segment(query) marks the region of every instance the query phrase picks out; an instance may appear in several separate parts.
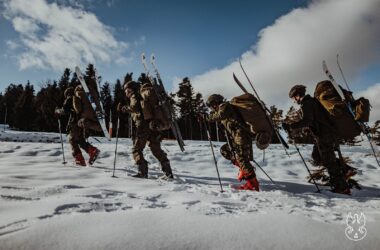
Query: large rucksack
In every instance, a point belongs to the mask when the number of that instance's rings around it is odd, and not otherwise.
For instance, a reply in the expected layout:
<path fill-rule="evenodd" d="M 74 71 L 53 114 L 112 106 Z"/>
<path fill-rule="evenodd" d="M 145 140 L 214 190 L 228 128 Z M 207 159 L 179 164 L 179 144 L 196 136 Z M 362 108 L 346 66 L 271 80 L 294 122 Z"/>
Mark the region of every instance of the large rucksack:
<path fill-rule="evenodd" d="M 256 145 L 261 149 L 265 149 L 269 144 L 272 138 L 273 129 L 269 122 L 266 114 L 258 100 L 251 94 L 247 93 L 232 98 L 230 102 L 240 115 L 244 122 L 248 124 L 251 130 L 256 136 Z"/>
<path fill-rule="evenodd" d="M 144 83 L 140 88 L 140 94 L 142 98 L 141 103 L 142 110 L 143 116 L 145 120 L 149 121 L 149 127 L 153 130 L 158 131 L 162 131 L 170 129 L 171 125 L 170 121 L 165 115 L 165 113 L 162 108 L 159 104 L 159 100 L 152 85 L 149 83 Z"/>
<path fill-rule="evenodd" d="M 362 97 L 356 100 L 353 100 L 352 93 L 342 88 L 341 88 L 345 96 L 345 99 L 349 101 L 352 107 L 355 117 L 352 116 L 351 112 L 348 108 L 346 104 L 338 93 L 333 84 L 329 80 L 325 80 L 318 83 L 315 89 L 314 96 L 321 104 L 327 111 L 330 120 L 332 124 L 336 129 L 337 134 L 339 138 L 346 140 L 352 140 L 361 133 L 361 129 L 356 121 L 363 122 L 368 122 L 369 118 L 370 109 L 370 105 L 369 100 Z"/>

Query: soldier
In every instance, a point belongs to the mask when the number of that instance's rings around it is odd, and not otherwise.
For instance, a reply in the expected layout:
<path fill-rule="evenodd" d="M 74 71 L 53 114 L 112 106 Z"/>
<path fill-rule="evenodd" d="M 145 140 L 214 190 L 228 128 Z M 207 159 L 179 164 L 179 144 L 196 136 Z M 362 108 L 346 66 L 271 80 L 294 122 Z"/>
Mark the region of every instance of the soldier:
<path fill-rule="evenodd" d="M 171 170 L 170 162 L 165 152 L 161 148 L 161 136 L 160 132 L 154 130 L 151 125 L 154 121 L 147 120 L 144 116 L 144 111 L 142 107 L 142 98 L 139 92 L 140 84 L 134 81 L 130 81 L 125 83 L 123 87 L 126 95 L 129 100 L 129 104 L 122 106 L 120 105 L 118 109 L 123 113 L 130 113 L 135 126 L 135 136 L 133 144 L 133 157 L 138 167 L 138 173 L 132 177 L 143 178 L 148 178 L 148 162 L 144 158 L 143 151 L 147 143 L 153 154 L 161 164 L 161 168 L 164 173 L 165 174 L 159 178 L 164 179 L 173 179 L 172 168 Z"/>
<path fill-rule="evenodd" d="M 335 128 L 331 124 L 325 110 L 324 109 L 317 100 L 309 95 L 305 95 L 306 91 L 306 87 L 302 85 L 296 85 L 289 91 L 289 97 L 294 100 L 297 104 L 301 105 L 300 114 L 300 120 L 291 124 L 283 123 L 283 128 L 288 131 L 296 129 L 305 128 L 309 129 L 314 139 L 315 143 L 312 156 L 316 162 L 320 162 L 328 171 L 330 178 L 330 184 L 333 192 L 345 194 L 350 194 L 350 190 L 344 175 L 344 170 L 336 158 L 334 150 L 339 144 L 334 132 Z"/>
<path fill-rule="evenodd" d="M 84 129 L 78 126 L 78 117 L 81 117 L 76 112 L 74 108 L 74 91 L 74 87 L 70 87 L 65 90 L 64 94 L 65 100 L 62 108 L 54 110 L 57 116 L 69 116 L 68 124 L 67 125 L 66 130 L 69 134 L 69 142 L 71 146 L 72 150 L 72 154 L 75 160 L 76 165 L 81 166 L 87 166 L 83 156 L 80 148 L 84 149 L 89 155 L 89 164 L 92 165 L 99 153 L 98 149 L 94 147 L 85 140 Z"/>
<path fill-rule="evenodd" d="M 226 159 L 231 160 L 233 164 L 239 168 L 238 181 L 246 180 L 245 184 L 238 187 L 238 189 L 259 191 L 259 184 L 253 167 L 250 162 L 253 158 L 252 145 L 252 137 L 246 124 L 239 117 L 236 111 L 230 103 L 224 100 L 224 97 L 218 94 L 212 94 L 207 101 L 207 105 L 212 111 L 208 118 L 207 117 L 208 122 L 221 122 L 225 130 L 228 137 L 229 143 L 222 146 L 221 149 L 221 153 Z"/>

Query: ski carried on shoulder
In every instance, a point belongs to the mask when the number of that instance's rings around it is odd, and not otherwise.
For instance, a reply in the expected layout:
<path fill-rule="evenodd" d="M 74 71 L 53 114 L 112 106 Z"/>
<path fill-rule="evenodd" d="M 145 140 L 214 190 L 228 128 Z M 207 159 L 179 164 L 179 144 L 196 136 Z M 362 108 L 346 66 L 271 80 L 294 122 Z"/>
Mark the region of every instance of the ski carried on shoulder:
<path fill-rule="evenodd" d="M 286 154 L 289 156 L 289 154 L 286 150 L 290 148 L 286 142 L 279 132 L 275 127 L 272 120 L 268 114 L 269 113 L 270 115 L 270 112 L 266 107 L 265 105 L 258 96 L 256 96 L 256 97 L 259 102 L 261 107 L 266 115 L 266 117 L 274 132 L 282 145 L 284 149 Z M 238 86 L 240 87 L 243 92 L 249 94 L 249 93 L 247 90 L 233 72 L 233 77 Z M 254 92 L 257 94 L 256 91 Z M 253 86 L 252 87 L 253 89 Z"/>
<path fill-rule="evenodd" d="M 155 58 L 153 54 L 151 57 L 151 63 L 154 69 L 155 74 L 157 78 L 153 78 L 150 74 L 145 55 L 146 54 L 142 53 L 141 60 L 147 75 L 149 78 L 153 87 L 155 93 L 159 101 L 159 105 L 160 105 L 167 119 L 170 121 L 171 125 L 170 127 L 173 134 L 177 141 L 180 148 L 182 152 L 186 149 L 184 147 L 185 145 L 177 121 L 175 120 L 174 113 L 171 106 L 169 102 L 169 97 L 164 87 L 163 82 L 161 78 L 158 70 L 155 63 Z"/>
<path fill-rule="evenodd" d="M 101 106 L 97 105 L 92 96 L 87 85 L 83 75 L 79 67 L 77 65 L 75 68 L 75 73 L 76 73 L 82 87 L 96 115 L 96 117 L 99 123 L 105 137 L 109 140 L 110 140 L 110 136 L 106 128 L 105 117 L 105 116 L 102 104 L 99 100 L 100 105 Z M 99 92 L 99 87 L 98 82 L 96 78 L 96 83 Z M 96 73 L 95 74 L 95 79 L 96 77 L 97 78 Z"/>
<path fill-rule="evenodd" d="M 337 92 L 346 105 L 352 117 L 359 127 L 364 135 L 366 136 L 368 140 L 374 156 L 379 167 L 380 167 L 380 163 L 378 157 L 376 156 L 380 153 L 375 142 L 369 131 L 369 129 L 368 125 L 360 121 L 355 120 L 355 115 L 352 107 L 350 102 L 347 99 L 344 94 L 340 86 L 335 80 L 333 76 L 329 70 L 325 61 L 323 61 L 322 66 L 323 70 L 332 83 Z"/>

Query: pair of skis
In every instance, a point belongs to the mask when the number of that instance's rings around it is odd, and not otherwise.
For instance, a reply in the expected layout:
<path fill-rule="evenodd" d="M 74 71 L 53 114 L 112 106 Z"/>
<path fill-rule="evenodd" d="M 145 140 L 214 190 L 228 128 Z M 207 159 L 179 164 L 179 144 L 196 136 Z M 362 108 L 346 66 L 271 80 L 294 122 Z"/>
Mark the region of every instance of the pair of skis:
<path fill-rule="evenodd" d="M 184 147 L 185 145 L 178 124 L 175 118 L 173 109 L 170 103 L 170 99 L 166 91 L 161 77 L 155 62 L 155 56 L 152 54 L 150 58 L 150 62 L 153 68 L 155 74 L 155 78 L 151 76 L 149 70 L 145 54 L 143 52 L 141 56 L 141 61 L 144 67 L 147 76 L 150 80 L 154 91 L 159 101 L 159 105 L 162 109 L 166 117 L 171 123 L 171 130 L 178 143 L 179 146 L 182 152 L 186 149 Z"/>
<path fill-rule="evenodd" d="M 346 105 L 352 117 L 368 140 L 374 156 L 379 167 L 380 167 L 380 163 L 378 158 L 377 156 L 379 153 L 375 142 L 369 131 L 369 129 L 368 125 L 363 122 L 362 122 L 355 120 L 355 115 L 352 107 L 350 102 L 345 96 L 340 86 L 335 80 L 333 76 L 327 67 L 327 65 L 325 61 L 323 61 L 322 66 L 323 70 L 332 83 L 339 95 Z M 339 64 L 339 61 L 337 61 L 343 77 L 345 81 L 342 71 Z M 347 86 L 348 87 L 347 83 L 345 80 Z M 337 58 L 338 60 L 338 55 Z"/>
<path fill-rule="evenodd" d="M 96 115 L 96 117 L 99 123 L 105 137 L 109 140 L 110 140 L 110 135 L 107 130 L 105 120 L 105 114 L 102 103 L 99 99 L 99 105 L 95 101 L 92 93 L 90 93 L 89 89 L 82 73 L 79 67 L 77 65 L 75 68 L 75 72 L 86 95 L 88 100 L 90 103 Z M 96 70 L 95 73 L 95 78 L 97 89 L 99 94 L 99 98 L 100 98 L 100 89 Z"/>

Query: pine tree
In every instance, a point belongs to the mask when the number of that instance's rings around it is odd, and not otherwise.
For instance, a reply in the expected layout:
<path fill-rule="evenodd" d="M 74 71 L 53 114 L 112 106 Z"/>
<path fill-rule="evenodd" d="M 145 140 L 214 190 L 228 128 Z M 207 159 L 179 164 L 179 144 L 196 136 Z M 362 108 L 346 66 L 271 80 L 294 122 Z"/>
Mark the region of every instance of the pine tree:
<path fill-rule="evenodd" d="M 60 90 L 62 93 L 68 88 L 70 84 L 70 80 L 71 70 L 68 68 L 67 67 L 64 71 L 64 72 L 61 78 L 58 83 L 58 86 Z"/>
<path fill-rule="evenodd" d="M 13 125 L 17 128 L 21 130 L 34 130 L 35 128 L 35 116 L 34 97 L 35 99 L 34 93 L 34 89 L 33 85 L 31 85 L 29 81 L 28 82 L 25 87 L 23 92 L 16 102 L 14 109 L 14 116 L 15 114 L 14 120 L 15 124 Z"/>
<path fill-rule="evenodd" d="M 105 120 L 107 128 L 109 126 L 110 114 L 110 113 L 112 109 L 112 104 L 113 104 L 112 100 L 110 84 L 107 82 L 105 82 L 101 88 L 100 98 L 103 105 L 103 107 L 105 114 Z"/>
<path fill-rule="evenodd" d="M 37 93 L 36 98 L 35 104 L 36 112 L 36 124 L 38 131 L 58 132 L 57 119 L 54 114 L 55 108 L 61 107 L 63 102 L 63 98 L 58 98 L 61 94 L 61 90 L 55 81 L 52 83 L 48 82 L 45 87 L 41 88 L 39 92 Z M 67 124 L 67 116 L 66 119 L 62 120 L 62 124 Z"/>
<path fill-rule="evenodd" d="M 7 111 L 7 123 L 10 127 L 14 127 L 15 125 L 15 113 L 14 108 L 16 104 L 17 101 L 23 93 L 24 89 L 23 85 L 19 84 L 18 85 L 12 84 L 10 84 L 6 89 L 4 95 L 4 100 L 5 108 Z"/>

